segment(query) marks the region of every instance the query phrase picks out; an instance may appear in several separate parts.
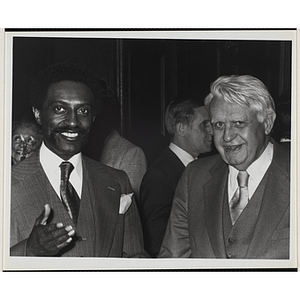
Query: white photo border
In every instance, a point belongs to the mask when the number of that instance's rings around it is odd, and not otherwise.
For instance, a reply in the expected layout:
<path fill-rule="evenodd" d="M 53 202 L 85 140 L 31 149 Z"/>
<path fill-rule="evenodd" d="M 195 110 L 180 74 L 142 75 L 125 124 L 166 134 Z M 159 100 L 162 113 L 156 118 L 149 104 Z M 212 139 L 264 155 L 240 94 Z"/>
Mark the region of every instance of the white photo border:
<path fill-rule="evenodd" d="M 297 165 L 297 152 L 299 125 L 296 121 L 299 112 L 296 86 L 300 86 L 297 80 L 297 49 L 296 37 L 300 33 L 294 30 L 192 30 L 186 30 L 134 31 L 62 31 L 27 31 L 15 32 L 7 31 L 4 35 L 5 50 L 4 73 L 5 86 L 4 117 L 4 162 L 4 179 L 3 183 L 4 187 L 3 210 L 4 214 L 3 233 L 3 270 L 37 270 L 41 271 L 50 270 L 177 270 L 221 269 L 255 269 L 274 268 L 278 269 L 297 268 L 298 241 L 297 236 L 297 204 L 298 200 L 297 183 L 298 170 Z M 37 37 L 90 38 L 108 38 L 159 39 L 175 39 L 236 40 L 277 40 L 292 41 L 292 64 L 291 68 L 292 74 L 292 126 L 291 167 L 291 215 L 290 260 L 232 260 L 210 259 L 137 259 L 115 258 L 63 258 L 13 257 L 9 256 L 10 208 L 10 179 L 11 169 L 10 160 L 11 142 L 12 98 L 13 74 L 12 70 L 13 60 L 13 37 Z"/>

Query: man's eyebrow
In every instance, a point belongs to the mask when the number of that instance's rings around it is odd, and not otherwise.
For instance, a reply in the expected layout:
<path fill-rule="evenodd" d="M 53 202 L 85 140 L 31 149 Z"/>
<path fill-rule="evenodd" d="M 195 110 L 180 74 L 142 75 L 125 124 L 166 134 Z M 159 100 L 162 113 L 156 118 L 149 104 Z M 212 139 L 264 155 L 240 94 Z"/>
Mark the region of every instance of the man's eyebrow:
<path fill-rule="evenodd" d="M 244 121 L 245 122 L 250 120 L 250 118 L 246 116 L 242 117 L 236 117 L 232 118 L 231 122 L 242 121 Z"/>
<path fill-rule="evenodd" d="M 49 106 L 54 105 L 60 105 L 58 104 L 64 105 L 68 104 L 74 101 L 70 100 L 72 101 L 68 100 L 64 100 L 62 99 L 60 100 L 56 100 L 52 102 L 49 103 Z M 84 106 L 82 105 L 88 106 L 92 106 L 92 103 L 88 101 L 83 101 L 85 102 L 80 103 L 80 106 Z"/>

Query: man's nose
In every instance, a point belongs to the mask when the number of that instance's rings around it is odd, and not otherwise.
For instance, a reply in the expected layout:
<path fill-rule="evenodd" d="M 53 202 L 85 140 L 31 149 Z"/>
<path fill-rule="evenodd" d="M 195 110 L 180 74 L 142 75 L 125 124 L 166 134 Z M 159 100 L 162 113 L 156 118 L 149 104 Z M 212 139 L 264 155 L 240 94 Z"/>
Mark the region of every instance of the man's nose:
<path fill-rule="evenodd" d="M 234 130 L 231 126 L 225 126 L 225 128 L 223 138 L 225 142 L 228 142 L 232 140 L 236 137 L 236 134 Z"/>
<path fill-rule="evenodd" d="M 73 110 L 69 112 L 67 116 L 65 121 L 69 126 L 74 127 L 78 126 L 79 122 L 77 112 Z"/>
<path fill-rule="evenodd" d="M 26 146 L 26 141 L 21 140 L 19 143 L 19 145 L 22 149 L 23 148 Z"/>

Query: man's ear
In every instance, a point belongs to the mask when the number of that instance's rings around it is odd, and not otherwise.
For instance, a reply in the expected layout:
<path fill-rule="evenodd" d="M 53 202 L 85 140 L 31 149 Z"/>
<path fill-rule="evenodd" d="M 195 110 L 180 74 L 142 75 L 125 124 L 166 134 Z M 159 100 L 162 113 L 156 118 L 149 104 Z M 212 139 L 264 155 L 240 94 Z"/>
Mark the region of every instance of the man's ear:
<path fill-rule="evenodd" d="M 40 110 L 36 109 L 38 108 L 32 107 L 32 110 L 34 114 L 36 120 L 38 124 L 42 125 L 41 118 L 40 114 L 41 116 Z"/>
<path fill-rule="evenodd" d="M 179 136 L 184 136 L 186 127 L 186 125 L 180 122 L 176 124 L 176 131 Z"/>
<path fill-rule="evenodd" d="M 271 133 L 276 117 L 276 116 L 275 112 L 268 112 L 264 120 L 265 134 L 268 135 Z"/>

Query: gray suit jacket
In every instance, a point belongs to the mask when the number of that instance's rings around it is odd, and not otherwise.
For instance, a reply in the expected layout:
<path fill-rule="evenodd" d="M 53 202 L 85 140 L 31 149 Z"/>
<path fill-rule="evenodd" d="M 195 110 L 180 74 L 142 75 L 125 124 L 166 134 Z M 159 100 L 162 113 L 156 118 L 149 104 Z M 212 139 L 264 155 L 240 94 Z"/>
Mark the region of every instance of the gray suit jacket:
<path fill-rule="evenodd" d="M 188 257 L 211 258 L 226 258 L 223 222 L 223 209 L 224 193 L 227 193 L 227 187 L 228 167 L 219 155 L 204 159 L 200 159 L 190 164 L 185 170 L 176 190 L 171 213 L 167 229 L 160 252 L 159 257 Z M 289 259 L 290 201 L 290 165 L 288 152 L 279 145 L 275 143 L 273 160 L 265 176 L 267 180 L 262 202 L 258 217 L 248 249 L 244 258 L 251 259 Z"/>
<path fill-rule="evenodd" d="M 104 164 L 117 169 L 122 170 L 126 172 L 128 176 L 137 200 L 139 196 L 140 185 L 143 177 L 147 169 L 147 163 L 145 155 L 142 149 L 132 143 L 124 138 L 114 129 L 104 144 L 101 156 L 99 161 Z"/>
<path fill-rule="evenodd" d="M 41 165 L 37 154 L 17 165 L 12 169 L 11 212 L 11 256 L 26 256 L 26 241 L 30 234 L 36 219 L 42 213 L 45 204 L 49 204 L 52 209 L 51 223 L 61 222 L 65 225 L 72 225 L 76 232 L 77 236 L 76 242 L 63 250 L 58 256 L 85 256 L 106 257 L 110 256 L 117 257 L 144 257 L 143 240 L 139 216 L 134 200 L 125 214 L 119 214 L 120 198 L 122 194 L 133 192 L 127 176 L 123 171 L 116 170 L 83 156 L 83 188 L 77 227 L 68 215 L 62 204 L 51 185 Z"/>

